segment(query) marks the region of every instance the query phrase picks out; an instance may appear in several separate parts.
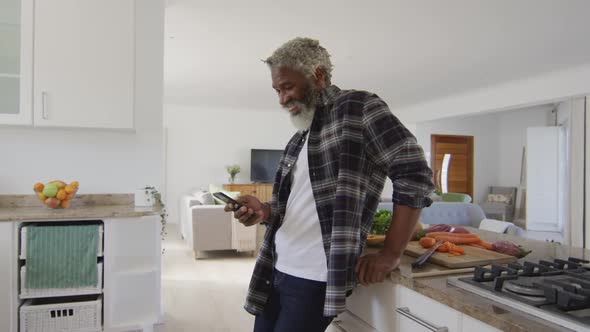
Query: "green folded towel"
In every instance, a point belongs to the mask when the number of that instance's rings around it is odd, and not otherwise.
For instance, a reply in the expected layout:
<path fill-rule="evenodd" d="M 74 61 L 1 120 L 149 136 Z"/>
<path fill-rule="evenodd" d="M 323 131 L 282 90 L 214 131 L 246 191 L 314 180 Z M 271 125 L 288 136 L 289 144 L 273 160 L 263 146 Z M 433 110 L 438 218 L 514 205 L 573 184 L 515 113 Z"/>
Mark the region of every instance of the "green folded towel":
<path fill-rule="evenodd" d="M 97 285 L 97 257 L 98 225 L 73 225 L 69 226 L 27 226 L 26 274 L 25 287 L 30 289 L 49 288 L 75 288 L 93 286 Z"/>

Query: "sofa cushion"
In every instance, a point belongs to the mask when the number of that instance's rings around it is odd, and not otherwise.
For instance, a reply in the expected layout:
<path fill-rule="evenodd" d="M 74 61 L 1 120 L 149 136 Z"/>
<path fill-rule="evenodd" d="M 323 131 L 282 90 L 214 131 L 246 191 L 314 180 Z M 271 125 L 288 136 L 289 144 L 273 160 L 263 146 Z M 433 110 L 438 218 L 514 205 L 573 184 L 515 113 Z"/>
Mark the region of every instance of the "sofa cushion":
<path fill-rule="evenodd" d="M 211 193 L 207 191 L 199 191 L 201 192 L 197 192 L 193 193 L 193 196 L 203 205 L 213 205 L 216 203 L 215 202 Z"/>

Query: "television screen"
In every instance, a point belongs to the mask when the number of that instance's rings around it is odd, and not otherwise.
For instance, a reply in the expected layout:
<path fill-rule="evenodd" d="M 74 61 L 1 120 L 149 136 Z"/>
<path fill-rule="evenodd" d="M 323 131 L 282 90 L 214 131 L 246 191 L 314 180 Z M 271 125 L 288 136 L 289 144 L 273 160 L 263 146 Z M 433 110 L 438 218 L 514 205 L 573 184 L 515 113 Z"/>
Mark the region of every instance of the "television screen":
<path fill-rule="evenodd" d="M 283 150 L 253 149 L 251 151 L 251 182 L 270 183 L 274 182 L 276 172 Z"/>

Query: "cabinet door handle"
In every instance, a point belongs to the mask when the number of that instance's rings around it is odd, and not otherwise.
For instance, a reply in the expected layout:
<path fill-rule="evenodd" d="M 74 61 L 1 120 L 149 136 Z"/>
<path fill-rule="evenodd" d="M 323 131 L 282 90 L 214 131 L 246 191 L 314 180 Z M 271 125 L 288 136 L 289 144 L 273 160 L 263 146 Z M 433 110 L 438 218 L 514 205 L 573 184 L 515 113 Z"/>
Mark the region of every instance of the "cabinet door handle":
<path fill-rule="evenodd" d="M 42 101 L 41 100 L 42 115 L 42 119 L 46 120 L 48 119 L 47 112 L 46 101 L 47 97 L 47 93 L 46 91 L 42 91 L 41 93 L 41 97 Z"/>
<path fill-rule="evenodd" d="M 401 307 L 396 309 L 396 312 L 401 315 L 423 326 L 429 330 L 435 332 L 448 332 L 448 328 L 446 327 L 439 327 L 421 318 L 410 312 L 409 308 L 405 307 Z"/>

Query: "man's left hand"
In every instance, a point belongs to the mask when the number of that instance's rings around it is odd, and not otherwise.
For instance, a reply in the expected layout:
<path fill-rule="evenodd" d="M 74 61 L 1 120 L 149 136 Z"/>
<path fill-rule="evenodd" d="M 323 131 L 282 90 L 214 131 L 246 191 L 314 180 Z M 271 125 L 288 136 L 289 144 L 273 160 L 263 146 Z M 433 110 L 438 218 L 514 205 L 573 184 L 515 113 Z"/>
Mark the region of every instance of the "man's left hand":
<path fill-rule="evenodd" d="M 357 262 L 355 270 L 357 275 L 358 280 L 361 284 L 366 285 L 379 282 L 383 282 L 386 274 L 397 268 L 401 261 L 400 255 L 393 255 L 382 252 L 377 252 L 379 253 L 368 254 L 359 258 Z"/>

